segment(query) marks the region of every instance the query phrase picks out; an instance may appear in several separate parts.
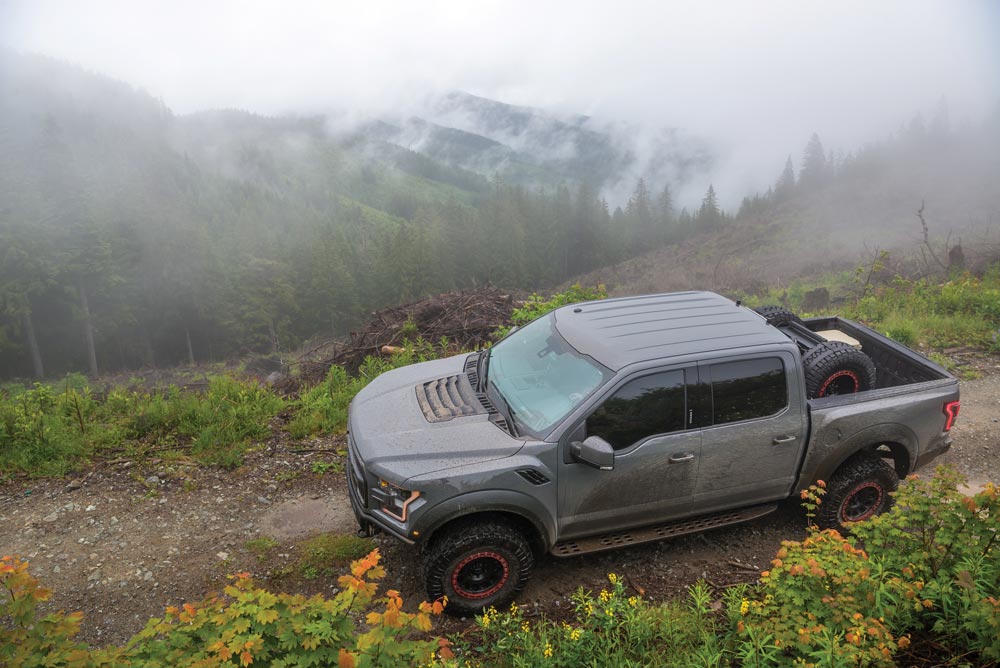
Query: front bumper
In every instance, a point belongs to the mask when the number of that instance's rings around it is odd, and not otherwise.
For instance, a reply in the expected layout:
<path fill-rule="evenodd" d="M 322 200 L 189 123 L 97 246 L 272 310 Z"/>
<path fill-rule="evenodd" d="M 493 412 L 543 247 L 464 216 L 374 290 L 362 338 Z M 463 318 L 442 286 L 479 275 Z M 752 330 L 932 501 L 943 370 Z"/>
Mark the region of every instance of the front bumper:
<path fill-rule="evenodd" d="M 416 541 L 409 536 L 405 528 L 398 523 L 391 520 L 380 513 L 368 508 L 368 489 L 369 483 L 365 469 L 357 454 L 350 431 L 348 434 L 348 465 L 347 478 L 349 499 L 355 516 L 360 526 L 364 530 L 373 527 L 377 528 L 412 546 Z"/>

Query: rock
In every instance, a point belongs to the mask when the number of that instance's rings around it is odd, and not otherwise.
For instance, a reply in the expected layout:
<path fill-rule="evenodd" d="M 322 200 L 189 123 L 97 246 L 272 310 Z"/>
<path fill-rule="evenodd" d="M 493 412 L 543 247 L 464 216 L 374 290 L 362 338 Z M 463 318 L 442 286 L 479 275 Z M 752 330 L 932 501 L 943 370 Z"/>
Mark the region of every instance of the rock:
<path fill-rule="evenodd" d="M 57 521 L 58 517 L 58 511 L 54 511 L 44 517 L 43 516 L 43 521 L 49 523 Z"/>
<path fill-rule="evenodd" d="M 159 485 L 161 482 L 160 478 L 155 475 L 151 475 L 144 480 L 145 484 L 150 485 Z"/>
<path fill-rule="evenodd" d="M 66 486 L 66 491 L 73 491 L 78 489 L 82 487 L 83 482 L 79 479 L 74 479 L 69 482 Z"/>
<path fill-rule="evenodd" d="M 263 496 L 258 496 L 257 499 L 258 502 L 264 504 L 271 504 L 270 500 Z"/>
<path fill-rule="evenodd" d="M 230 557 L 228 553 L 224 551 L 219 551 L 216 556 L 221 560 L 226 560 Z"/>
<path fill-rule="evenodd" d="M 87 582 L 96 582 L 100 580 L 101 576 L 99 570 L 95 570 L 87 576 Z"/>
<path fill-rule="evenodd" d="M 145 581 L 152 581 L 153 579 L 153 575 L 151 571 L 146 571 L 143 577 L 144 582 Z"/>
<path fill-rule="evenodd" d="M 87 512 L 91 512 L 95 510 L 96 510 L 97 506 L 92 504 L 86 507 L 85 511 Z"/>

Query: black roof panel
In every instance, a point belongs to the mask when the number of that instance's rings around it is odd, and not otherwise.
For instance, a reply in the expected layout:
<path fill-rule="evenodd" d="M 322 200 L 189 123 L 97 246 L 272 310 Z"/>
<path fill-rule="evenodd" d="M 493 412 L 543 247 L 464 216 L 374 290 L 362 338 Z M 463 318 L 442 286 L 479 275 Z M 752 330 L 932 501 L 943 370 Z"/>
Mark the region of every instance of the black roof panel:
<path fill-rule="evenodd" d="M 709 352 L 758 345 L 789 342 L 788 338 L 776 328 L 767 325 L 763 317 L 751 310 L 715 293 L 698 291 L 672 293 L 612 299 L 575 304 L 557 309 L 554 314 L 557 329 L 574 348 L 616 371 L 629 364 L 651 359 Z"/>

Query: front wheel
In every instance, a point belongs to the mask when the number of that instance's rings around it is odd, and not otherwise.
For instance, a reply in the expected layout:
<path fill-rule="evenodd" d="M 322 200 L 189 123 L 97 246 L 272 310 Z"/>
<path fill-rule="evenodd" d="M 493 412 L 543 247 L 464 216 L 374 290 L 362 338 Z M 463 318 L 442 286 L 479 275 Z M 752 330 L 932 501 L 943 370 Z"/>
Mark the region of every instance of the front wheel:
<path fill-rule="evenodd" d="M 486 608 L 504 606 L 522 590 L 530 575 L 534 560 L 529 542 L 520 530 L 508 523 L 500 521 L 487 521 L 459 525 L 433 541 L 425 557 L 425 577 L 428 595 L 434 600 L 447 595 L 448 601 L 445 611 L 454 615 L 475 614 Z"/>
<path fill-rule="evenodd" d="M 849 532 L 849 523 L 867 520 L 888 510 L 892 503 L 891 493 L 898 487 L 899 479 L 894 469 L 881 459 L 872 453 L 864 452 L 856 455 L 843 464 L 831 478 L 817 516 L 817 523 L 823 528 L 835 528 L 842 532 Z"/>

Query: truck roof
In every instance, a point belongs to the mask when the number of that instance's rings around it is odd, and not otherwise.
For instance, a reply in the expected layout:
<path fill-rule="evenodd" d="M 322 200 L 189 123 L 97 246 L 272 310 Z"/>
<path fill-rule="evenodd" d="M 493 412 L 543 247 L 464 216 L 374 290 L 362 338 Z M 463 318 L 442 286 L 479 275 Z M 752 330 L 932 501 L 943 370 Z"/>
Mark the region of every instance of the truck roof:
<path fill-rule="evenodd" d="M 702 291 L 691 291 L 609 299 L 571 305 L 554 310 L 555 325 L 558 331 L 574 348 L 616 371 L 630 364 L 646 360 L 769 344 L 789 343 L 789 339 L 776 328 L 768 325 L 762 316 L 718 294 Z"/>

